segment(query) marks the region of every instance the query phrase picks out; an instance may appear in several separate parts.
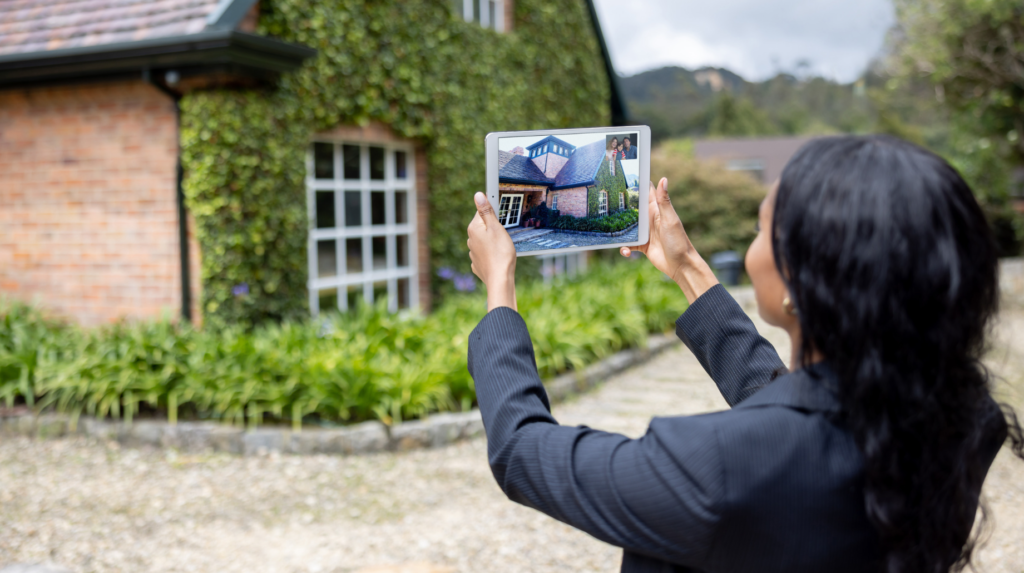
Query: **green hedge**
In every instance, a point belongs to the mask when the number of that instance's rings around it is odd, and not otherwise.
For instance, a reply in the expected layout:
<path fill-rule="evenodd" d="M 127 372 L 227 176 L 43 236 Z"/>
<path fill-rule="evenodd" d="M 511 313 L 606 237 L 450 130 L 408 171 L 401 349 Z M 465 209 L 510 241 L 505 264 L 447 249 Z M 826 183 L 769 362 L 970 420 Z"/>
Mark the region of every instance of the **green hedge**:
<path fill-rule="evenodd" d="M 454 13 L 451 0 L 263 0 L 258 32 L 318 49 L 318 56 L 267 89 L 222 89 L 190 92 L 181 101 L 181 143 L 185 193 L 201 247 L 202 307 L 208 326 L 253 325 L 269 320 L 294 319 L 307 315 L 307 210 L 304 185 L 306 152 L 313 134 L 340 125 L 362 125 L 374 120 L 390 126 L 398 135 L 418 142 L 426 149 L 431 187 L 429 244 L 433 266 L 469 272 L 464 230 L 474 211 L 471 193 L 484 187 L 484 135 L 489 131 L 606 125 L 609 120 L 609 87 L 598 44 L 584 0 L 517 0 L 513 32 L 502 34 L 465 21 Z M 247 296 L 233 296 L 232 287 L 244 283 L 250 288 Z"/>
<path fill-rule="evenodd" d="M 578 218 L 566 215 L 559 216 L 549 224 L 552 228 L 576 231 L 611 233 L 623 230 L 638 222 L 638 211 L 634 209 L 629 209 L 598 217 Z"/>
<path fill-rule="evenodd" d="M 429 316 L 389 314 L 383 307 L 363 307 L 356 313 L 315 321 L 307 320 L 259 326 L 248 331 L 236 326 L 216 332 L 165 322 L 133 324 L 86 330 L 44 319 L 36 310 L 19 304 L 0 306 L 0 396 L 7 404 L 26 403 L 41 409 L 130 420 L 141 413 L 172 419 L 219 419 L 233 424 L 343 422 L 377 419 L 390 423 L 438 411 L 466 410 L 475 402 L 473 383 L 466 369 L 467 336 L 486 311 L 483 294 L 452 297 Z M 622 348 L 643 345 L 649 332 L 666 331 L 686 305 L 680 290 L 646 262 L 627 262 L 596 265 L 581 278 L 546 286 L 537 282 L 521 285 L 518 301 L 535 343 L 537 365 L 543 378 L 587 365 Z"/>

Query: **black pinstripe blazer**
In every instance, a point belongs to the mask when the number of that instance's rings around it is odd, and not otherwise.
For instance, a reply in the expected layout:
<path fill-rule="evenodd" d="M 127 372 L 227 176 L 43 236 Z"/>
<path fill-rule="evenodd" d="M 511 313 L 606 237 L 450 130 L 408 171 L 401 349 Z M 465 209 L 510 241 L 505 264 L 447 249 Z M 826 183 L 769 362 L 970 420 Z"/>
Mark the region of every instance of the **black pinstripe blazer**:
<path fill-rule="evenodd" d="M 865 513 L 862 483 L 863 459 L 851 435 L 831 420 L 840 407 L 829 387 L 834 387 L 834 374 L 823 364 L 771 379 L 784 364 L 725 289 L 718 285 L 699 297 L 676 322 L 677 333 L 712 377 L 732 409 L 710 414 L 653 419 L 645 436 L 637 440 L 588 428 L 559 426 L 551 415 L 548 399 L 538 375 L 530 336 L 520 314 L 504 306 L 487 314 L 470 336 L 468 366 L 474 381 L 487 436 L 490 465 L 497 482 L 510 499 L 543 512 L 624 550 L 622 572 L 706 571 L 711 572 L 860 572 L 878 570 L 879 540 Z"/>

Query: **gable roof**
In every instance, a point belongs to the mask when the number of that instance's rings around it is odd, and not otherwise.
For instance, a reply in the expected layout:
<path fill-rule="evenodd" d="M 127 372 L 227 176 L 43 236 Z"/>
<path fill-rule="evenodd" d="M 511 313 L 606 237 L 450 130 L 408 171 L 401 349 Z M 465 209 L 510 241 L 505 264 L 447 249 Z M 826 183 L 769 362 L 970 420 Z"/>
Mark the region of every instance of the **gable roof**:
<path fill-rule="evenodd" d="M 529 158 L 499 150 L 499 181 L 511 183 L 528 183 L 550 185 L 552 189 L 559 189 L 591 185 L 605 156 L 605 142 L 600 140 L 584 146 L 578 147 L 555 177 L 550 179 L 544 175 Z M 560 139 L 550 138 L 565 144 Z"/>
<path fill-rule="evenodd" d="M 593 184 L 597 172 L 605 156 L 605 142 L 601 140 L 578 148 L 555 178 L 553 189 L 581 186 Z"/>
<path fill-rule="evenodd" d="M 314 49 L 236 30 L 256 0 L 46 0 L 3 0 L 0 4 L 0 86 L 88 76 L 145 75 L 148 70 L 179 70 L 182 75 L 199 73 L 213 69 L 260 78 L 296 68 L 305 59 L 316 54 Z"/>
<path fill-rule="evenodd" d="M 528 157 L 507 153 L 511 156 L 505 164 L 501 166 L 502 154 L 508 152 L 499 152 L 499 181 L 523 183 L 534 183 L 548 185 L 552 183 L 553 179 L 546 177 L 536 166 Z"/>

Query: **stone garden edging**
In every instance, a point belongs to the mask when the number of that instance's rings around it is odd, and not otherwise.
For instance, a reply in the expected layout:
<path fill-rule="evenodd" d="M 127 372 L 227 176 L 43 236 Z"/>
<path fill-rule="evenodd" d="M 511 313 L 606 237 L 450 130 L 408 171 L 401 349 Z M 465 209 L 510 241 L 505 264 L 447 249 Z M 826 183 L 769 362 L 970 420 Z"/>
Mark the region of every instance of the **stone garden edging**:
<path fill-rule="evenodd" d="M 572 234 L 585 236 L 606 237 L 616 237 L 624 235 L 630 232 L 637 227 L 638 223 L 634 223 L 625 229 L 616 232 L 606 233 L 583 231 L 579 231 L 560 229 L 549 227 L 560 233 Z"/>
<path fill-rule="evenodd" d="M 42 439 L 78 435 L 116 442 L 127 447 L 150 447 L 171 448 L 186 452 L 223 452 L 241 455 L 254 455 L 275 452 L 303 455 L 310 454 L 326 454 L 345 455 L 439 447 L 460 440 L 483 435 L 484 431 L 479 409 L 467 412 L 433 414 L 422 420 L 406 422 L 390 427 L 378 421 L 371 421 L 340 428 L 308 428 L 296 433 L 289 428 L 265 426 L 247 430 L 214 422 L 180 422 L 173 425 L 165 421 L 137 420 L 131 424 L 85 417 L 79 418 L 76 429 L 71 431 L 70 417 L 57 414 L 34 415 L 30 413 L 0 415 L 0 437 L 24 436 Z M 563 374 L 544 383 L 551 401 L 556 402 L 593 387 L 611 376 L 640 363 L 679 343 L 675 335 L 651 335 L 647 348 L 621 351 L 580 371 Z"/>

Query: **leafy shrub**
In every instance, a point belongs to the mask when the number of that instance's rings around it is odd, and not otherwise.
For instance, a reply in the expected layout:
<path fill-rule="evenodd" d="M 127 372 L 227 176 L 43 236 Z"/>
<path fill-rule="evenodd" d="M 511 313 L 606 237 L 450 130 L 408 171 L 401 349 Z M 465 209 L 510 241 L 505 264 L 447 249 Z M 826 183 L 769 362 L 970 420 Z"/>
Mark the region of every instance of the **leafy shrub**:
<path fill-rule="evenodd" d="M 475 401 L 473 382 L 466 368 L 467 338 L 484 313 L 485 299 L 481 294 L 452 296 L 431 315 L 392 315 L 382 305 L 361 307 L 353 313 L 256 327 L 197 330 L 185 324 L 163 322 L 123 324 L 89 331 L 44 319 L 37 311 L 20 304 L 0 304 L 0 398 L 67 413 L 131 419 L 141 412 L 176 419 L 214 419 L 236 424 L 324 422 L 335 423 L 377 419 L 388 423 L 420 417 L 431 412 L 469 409 Z M 542 377 L 581 367 L 625 347 L 645 345 L 648 332 L 668 330 L 686 303 L 677 287 L 648 264 L 627 262 L 596 265 L 582 277 L 547 286 L 537 281 L 521 284 L 517 301 L 534 340 L 537 364 Z"/>
<path fill-rule="evenodd" d="M 598 217 L 578 218 L 567 215 L 559 216 L 550 223 L 551 228 L 575 231 L 580 231 L 610 233 L 624 230 L 638 221 L 638 211 L 633 208 Z"/>
<path fill-rule="evenodd" d="M 697 250 L 706 257 L 715 252 L 729 250 L 743 254 L 754 237 L 759 206 L 768 190 L 745 173 L 729 171 L 721 163 L 696 160 L 693 156 L 692 143 L 688 140 L 671 140 L 655 148 L 651 155 L 651 179 L 656 184 L 661 177 L 668 177 L 670 199 Z"/>

